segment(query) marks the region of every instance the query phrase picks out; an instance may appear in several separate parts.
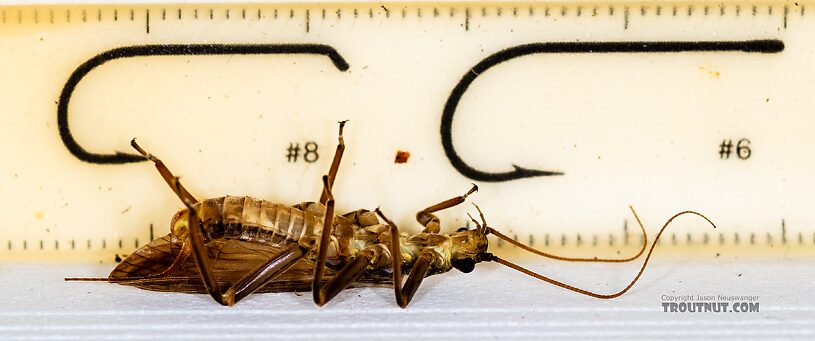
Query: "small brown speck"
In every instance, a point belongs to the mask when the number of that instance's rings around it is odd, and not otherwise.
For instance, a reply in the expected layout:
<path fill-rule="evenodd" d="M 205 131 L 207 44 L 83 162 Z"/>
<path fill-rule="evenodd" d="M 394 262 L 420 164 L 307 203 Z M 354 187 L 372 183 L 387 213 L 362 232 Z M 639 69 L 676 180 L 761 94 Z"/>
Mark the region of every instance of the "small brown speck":
<path fill-rule="evenodd" d="M 122 261 L 122 258 L 117 254 L 115 254 L 114 261 L 118 263 Z"/>
<path fill-rule="evenodd" d="M 410 152 L 406 151 L 398 150 L 396 154 L 394 162 L 398 164 L 402 164 L 407 163 L 407 162 L 410 157 Z"/>

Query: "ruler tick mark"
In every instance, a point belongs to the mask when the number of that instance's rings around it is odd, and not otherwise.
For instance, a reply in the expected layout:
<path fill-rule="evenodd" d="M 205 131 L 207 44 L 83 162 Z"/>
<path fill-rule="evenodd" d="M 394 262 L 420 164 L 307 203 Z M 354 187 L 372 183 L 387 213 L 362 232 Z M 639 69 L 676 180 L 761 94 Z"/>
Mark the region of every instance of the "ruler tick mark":
<path fill-rule="evenodd" d="M 433 10 L 433 15 L 434 17 L 438 17 L 439 16 L 439 12 L 438 8 L 434 7 Z"/>
<path fill-rule="evenodd" d="M 656 14 L 657 16 L 661 16 L 662 7 L 658 5 L 656 8 Z"/>
<path fill-rule="evenodd" d="M 305 20 L 306 32 L 309 33 L 310 31 L 310 10 L 308 9 L 306 9 L 305 16 Z"/>
<path fill-rule="evenodd" d="M 741 11 L 741 7 L 742 6 L 738 5 L 735 7 L 736 11 L 736 15 L 737 17 L 740 16 Z"/>
<path fill-rule="evenodd" d="M 757 6 L 753 5 L 752 8 L 752 16 L 756 16 L 757 14 Z"/>
<path fill-rule="evenodd" d="M 550 9 L 547 5 L 547 7 L 545 7 L 544 12 L 545 17 L 549 17 L 550 15 Z"/>
<path fill-rule="evenodd" d="M 97 9 L 97 21 L 100 22 L 102 21 L 102 12 L 100 8 L 98 11 Z"/>
<path fill-rule="evenodd" d="M 704 16 L 708 16 L 709 14 L 709 6 L 704 6 L 703 10 Z"/>
<path fill-rule="evenodd" d="M 146 34 L 150 34 L 150 12 L 148 8 L 145 12 L 145 26 Z"/>
<path fill-rule="evenodd" d="M 785 5 L 784 7 L 783 14 L 783 28 L 786 29 L 787 29 L 788 23 L 788 14 L 789 10 L 788 6 Z"/>
<path fill-rule="evenodd" d="M 566 6 L 562 6 L 560 11 L 561 17 L 565 17 L 566 16 L 568 12 L 568 8 Z"/>
<path fill-rule="evenodd" d="M 194 9 L 194 19 L 198 19 L 198 9 Z"/>
<path fill-rule="evenodd" d="M 162 17 L 161 15 L 162 21 L 166 21 L 166 9 L 164 8 L 162 8 Z"/>
<path fill-rule="evenodd" d="M 114 21 L 118 21 L 118 10 L 116 9 L 114 9 Z"/>
<path fill-rule="evenodd" d="M 401 11 L 401 17 L 404 18 L 406 17 L 406 8 L 403 7 Z"/>
<path fill-rule="evenodd" d="M 512 11 L 512 15 L 515 17 L 517 17 L 517 7 L 513 7 Z"/>
<path fill-rule="evenodd" d="M 210 8 L 209 11 L 209 19 L 212 20 L 214 19 L 214 12 L 212 8 Z"/>
<path fill-rule="evenodd" d="M 259 9 L 257 11 L 257 20 L 261 20 L 262 18 L 262 11 L 263 10 Z"/>
<path fill-rule="evenodd" d="M 336 13 L 337 19 L 341 19 L 342 15 L 341 9 L 337 9 Z"/>
<path fill-rule="evenodd" d="M 623 243 L 624 245 L 628 245 L 629 243 L 629 237 L 628 228 L 627 219 L 624 219 L 623 232 Z"/>
<path fill-rule="evenodd" d="M 180 20 L 182 19 L 182 11 L 179 7 L 179 9 L 177 9 L 177 19 Z"/>
<path fill-rule="evenodd" d="M 358 10 L 359 9 L 355 8 L 353 10 L 353 15 L 355 19 L 358 18 Z M 421 17 L 421 9 L 418 9 L 418 17 Z"/>
<path fill-rule="evenodd" d="M 688 17 L 692 16 L 694 9 L 695 8 L 691 5 L 688 5 L 687 14 Z"/>
<path fill-rule="evenodd" d="M 465 21 L 464 28 L 465 26 L 465 31 L 469 31 L 470 21 L 470 9 L 469 7 L 465 9 Z"/>
<path fill-rule="evenodd" d="M 244 7 L 241 12 L 241 17 L 244 21 L 246 18 L 246 10 Z"/>
<path fill-rule="evenodd" d="M 225 16 L 228 21 L 230 18 L 230 11 L 231 10 L 227 9 L 225 11 Z"/>
<path fill-rule="evenodd" d="M 786 228 L 785 221 L 786 220 L 782 219 L 781 226 L 781 240 L 782 244 L 787 244 Z"/>
<path fill-rule="evenodd" d="M 624 29 L 626 29 L 626 31 L 629 27 L 629 7 L 625 6 L 627 7 L 624 7 Z"/>
<path fill-rule="evenodd" d="M 130 14 L 130 21 L 134 21 L 135 19 L 134 10 L 132 9 L 131 8 L 129 12 Z M 83 12 L 83 22 L 84 20 L 84 10 Z"/>
<path fill-rule="evenodd" d="M 672 16 L 676 17 L 677 15 L 677 7 L 675 4 L 672 8 Z"/>
<path fill-rule="evenodd" d="M 720 4 L 719 8 L 720 10 L 720 16 L 724 16 L 725 14 L 725 6 L 724 4 Z"/>

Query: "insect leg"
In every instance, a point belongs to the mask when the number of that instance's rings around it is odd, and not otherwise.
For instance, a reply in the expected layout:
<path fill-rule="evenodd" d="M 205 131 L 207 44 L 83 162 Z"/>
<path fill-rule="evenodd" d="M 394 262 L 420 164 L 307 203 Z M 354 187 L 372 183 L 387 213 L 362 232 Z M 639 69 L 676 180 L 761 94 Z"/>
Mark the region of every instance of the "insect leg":
<path fill-rule="evenodd" d="M 265 285 L 272 280 L 287 270 L 308 253 L 309 249 L 301 245 L 296 244 L 292 244 L 277 255 L 256 269 L 244 276 L 239 282 L 235 284 L 226 291 L 223 296 L 224 303 L 231 306 Z"/>
<path fill-rule="evenodd" d="M 142 147 L 137 144 L 135 138 L 131 142 L 131 146 L 146 158 L 153 162 L 162 177 L 182 201 L 183 203 L 188 201 L 194 203 L 198 202 L 188 191 L 175 180 L 176 178 L 172 173 L 159 158 L 143 149 Z"/>
<path fill-rule="evenodd" d="M 334 181 L 345 149 L 345 146 L 343 136 L 343 130 L 344 126 L 347 122 L 347 120 L 339 121 L 339 130 L 338 143 L 328 174 L 328 187 L 329 191 L 333 186 Z M 325 191 L 321 194 L 320 203 L 325 205 L 328 199 Z"/>
<path fill-rule="evenodd" d="M 227 304 L 223 299 L 219 285 L 214 273 L 211 261 L 208 254 L 208 249 L 205 244 L 203 233 L 200 220 L 194 207 L 192 202 L 184 200 L 184 204 L 187 206 L 189 213 L 189 236 L 195 261 L 205 286 L 211 297 L 217 302 L 223 305 Z M 178 184 L 177 180 L 173 181 Z"/>
<path fill-rule="evenodd" d="M 424 232 L 429 233 L 440 233 L 440 219 L 432 213 L 456 206 L 464 202 L 469 195 L 476 192 L 478 188 L 474 183 L 473 186 L 468 192 L 463 195 L 452 198 L 426 208 L 416 213 L 416 218 L 419 223 L 425 227 Z"/>
<path fill-rule="evenodd" d="M 328 248 L 330 240 L 334 214 L 334 207 L 335 203 L 333 195 L 331 192 L 329 181 L 329 177 L 327 175 L 322 177 L 324 188 L 324 195 L 326 199 L 325 204 L 325 210 L 323 227 L 318 248 L 318 253 L 314 276 L 312 282 L 312 290 L 314 301 L 318 303 L 321 301 L 320 296 L 320 290 L 322 286 L 322 280 L 326 265 Z"/>
<path fill-rule="evenodd" d="M 342 268 L 332 279 L 325 283 L 317 282 L 318 285 L 312 289 L 314 291 L 313 295 L 315 303 L 321 307 L 343 290 L 347 288 L 361 277 L 366 269 L 369 265 L 376 262 L 381 254 L 381 250 L 377 250 L 378 245 L 363 250 L 349 263 Z"/>
<path fill-rule="evenodd" d="M 414 263 L 403 287 L 402 282 L 402 270 L 401 268 L 402 262 L 400 246 L 400 234 L 396 225 L 390 220 L 377 208 L 376 213 L 386 221 L 391 229 L 391 238 L 390 249 L 392 260 L 392 271 L 394 286 L 394 290 L 397 303 L 400 307 L 404 308 L 409 304 L 420 285 L 430 269 L 430 266 L 435 256 L 432 251 L 424 251 Z"/>

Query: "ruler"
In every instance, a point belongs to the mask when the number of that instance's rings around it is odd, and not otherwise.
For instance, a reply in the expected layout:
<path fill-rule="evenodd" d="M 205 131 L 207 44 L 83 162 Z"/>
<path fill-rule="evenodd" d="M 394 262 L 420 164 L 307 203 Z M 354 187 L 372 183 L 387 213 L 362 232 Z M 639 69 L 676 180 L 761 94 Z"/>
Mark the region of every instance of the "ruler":
<path fill-rule="evenodd" d="M 128 144 L 132 138 L 163 159 L 197 198 L 242 194 L 290 204 L 317 199 L 337 138 L 337 120 L 350 120 L 344 135 L 348 146 L 334 191 L 340 212 L 380 206 L 407 231 L 419 230 L 413 214 L 425 206 L 466 192 L 474 182 L 481 190 L 470 199 L 483 209 L 490 224 L 531 245 L 572 255 L 604 255 L 636 252 L 642 240 L 627 205 L 633 205 L 652 235 L 673 213 L 690 209 L 706 214 L 718 225 L 715 230 L 698 219 L 685 217 L 676 222 L 661 243 L 679 253 L 774 255 L 811 252 L 815 243 L 815 219 L 811 217 L 813 156 L 815 69 L 811 68 L 815 7 L 806 2 L 580 3 L 383 3 L 175 5 L 76 5 L 6 6 L 0 8 L 0 91 L 3 101 L 0 142 L 4 147 L 4 161 L 0 166 L 0 216 L 0 258 L 18 260 L 112 260 L 167 232 L 170 216 L 182 206 L 149 163 L 134 155 Z M 441 213 L 445 230 L 466 225 L 472 207 L 467 204 Z"/>

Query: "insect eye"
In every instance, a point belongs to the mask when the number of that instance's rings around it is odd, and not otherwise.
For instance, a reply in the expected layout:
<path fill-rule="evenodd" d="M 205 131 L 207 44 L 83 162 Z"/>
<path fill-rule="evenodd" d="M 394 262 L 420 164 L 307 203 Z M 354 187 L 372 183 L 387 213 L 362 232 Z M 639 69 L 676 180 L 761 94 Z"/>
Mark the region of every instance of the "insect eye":
<path fill-rule="evenodd" d="M 469 273 L 473 271 L 475 267 L 475 262 L 473 259 L 469 258 L 463 258 L 465 259 L 454 260 L 451 265 L 455 268 L 464 273 Z"/>
<path fill-rule="evenodd" d="M 462 227 L 458 229 L 457 228 L 456 232 L 461 232 L 466 231 L 469 229 L 466 227 Z"/>

